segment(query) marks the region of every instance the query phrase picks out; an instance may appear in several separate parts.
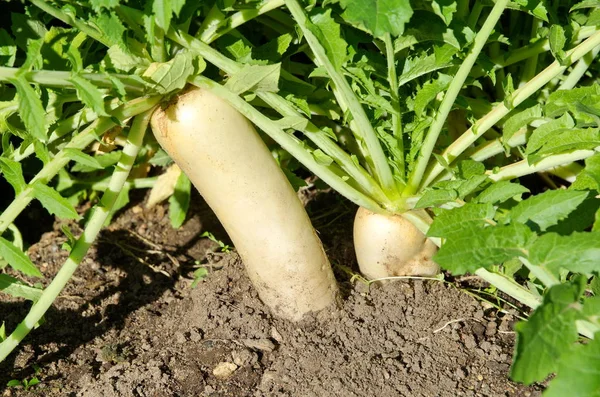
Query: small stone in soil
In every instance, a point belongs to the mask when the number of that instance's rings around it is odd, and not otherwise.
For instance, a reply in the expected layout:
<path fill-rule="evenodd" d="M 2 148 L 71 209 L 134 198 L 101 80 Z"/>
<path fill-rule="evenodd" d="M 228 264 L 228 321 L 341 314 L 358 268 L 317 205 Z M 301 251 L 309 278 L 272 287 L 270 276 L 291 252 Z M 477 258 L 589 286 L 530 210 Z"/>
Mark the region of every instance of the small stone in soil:
<path fill-rule="evenodd" d="M 217 365 L 213 370 L 213 375 L 217 378 L 223 380 L 228 378 L 235 372 L 238 367 L 236 364 L 228 362 L 221 362 L 217 364 Z"/>
<path fill-rule="evenodd" d="M 268 352 L 272 352 L 275 348 L 275 346 L 273 342 L 268 339 L 244 339 L 240 341 L 246 346 L 250 348 L 262 351 Z"/>

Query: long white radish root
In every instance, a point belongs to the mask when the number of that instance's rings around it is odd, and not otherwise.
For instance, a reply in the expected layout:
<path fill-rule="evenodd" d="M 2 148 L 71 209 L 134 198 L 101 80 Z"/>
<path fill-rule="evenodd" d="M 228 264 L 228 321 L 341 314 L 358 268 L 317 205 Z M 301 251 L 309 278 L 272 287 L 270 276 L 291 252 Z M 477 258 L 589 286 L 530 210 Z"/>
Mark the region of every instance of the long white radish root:
<path fill-rule="evenodd" d="M 192 88 L 180 95 L 168 108 L 156 110 L 152 119 L 153 134 L 163 148 L 187 175 L 216 214 L 234 243 L 261 298 L 276 316 L 298 321 L 306 313 L 320 310 L 334 303 L 337 298 L 337 286 L 328 260 L 321 244 L 300 201 L 280 168 L 250 122 L 227 103 L 206 89 Z"/>
<path fill-rule="evenodd" d="M 354 224 L 354 242 L 357 259 L 361 271 L 368 279 L 377 279 L 396 276 L 433 276 L 439 272 L 439 266 L 431 259 L 437 250 L 435 244 L 426 238 L 424 234 L 420 231 L 409 221 L 400 215 L 388 215 L 377 214 L 360 207 L 356 214 Z"/>

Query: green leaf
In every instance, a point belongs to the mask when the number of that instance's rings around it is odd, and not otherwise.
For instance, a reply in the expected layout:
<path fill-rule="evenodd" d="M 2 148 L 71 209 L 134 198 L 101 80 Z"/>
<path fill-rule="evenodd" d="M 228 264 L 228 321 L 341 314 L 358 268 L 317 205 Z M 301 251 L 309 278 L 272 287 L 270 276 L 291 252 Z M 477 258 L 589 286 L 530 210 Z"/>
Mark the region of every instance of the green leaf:
<path fill-rule="evenodd" d="M 535 235 L 523 224 L 512 224 L 511 225 L 480 228 L 476 227 L 465 227 L 458 233 L 454 233 L 442 246 L 433 259 L 441 266 L 456 275 L 472 272 L 482 267 L 489 267 L 495 264 L 499 264 L 518 256 L 523 256 Z"/>
<path fill-rule="evenodd" d="M 558 364 L 557 376 L 550 383 L 547 389 L 544 393 L 544 397 L 595 397 L 600 396 L 600 335 L 596 334 L 594 339 L 588 343 L 574 346 L 571 350 L 563 355 Z"/>
<path fill-rule="evenodd" d="M 333 66 L 338 69 L 345 63 L 347 56 L 347 49 L 348 45 L 344 39 L 340 36 L 340 26 L 331 16 L 331 9 L 324 10 L 318 9 L 311 14 L 310 18 L 313 24 L 318 28 L 316 32 L 312 28 L 311 30 L 318 37 L 321 44 L 325 49 L 328 57 Z"/>
<path fill-rule="evenodd" d="M 597 83 L 593 85 L 575 88 L 570 90 L 556 90 L 549 96 L 546 102 L 544 111 L 547 117 L 555 117 L 562 116 L 567 110 L 576 110 L 576 104 L 580 102 L 582 98 L 596 97 L 596 96 L 600 95 L 600 87 Z"/>
<path fill-rule="evenodd" d="M 415 203 L 415 208 L 423 208 L 432 207 L 454 201 L 458 198 L 458 192 L 453 189 L 433 189 L 425 192 L 416 204 Z"/>
<path fill-rule="evenodd" d="M 532 264 L 547 268 L 556 274 L 558 274 L 559 269 L 563 268 L 573 272 L 588 274 L 595 272 L 600 272 L 600 232 L 575 232 L 570 235 L 562 236 L 555 233 L 546 233 L 535 241 L 530 250 L 529 259 Z"/>
<path fill-rule="evenodd" d="M 114 11 L 104 12 L 95 18 L 90 21 L 97 25 L 98 30 L 108 39 L 111 46 L 116 44 L 121 46 L 125 49 L 125 44 L 123 39 L 126 29 Z"/>
<path fill-rule="evenodd" d="M 191 183 L 187 176 L 183 173 L 181 173 L 178 178 L 174 188 L 174 193 L 169 199 L 169 217 L 173 228 L 178 228 L 182 226 L 185 220 L 189 206 L 191 194 Z"/>
<path fill-rule="evenodd" d="M 93 157 L 94 161 L 100 165 L 100 169 L 105 169 L 117 163 L 121 157 L 122 151 L 116 150 L 109 153 L 104 154 Z M 83 160 L 84 162 L 77 161 L 77 159 L 82 159 L 80 155 L 78 158 L 71 158 L 77 162 L 71 169 L 71 171 L 76 172 L 92 172 L 98 169 L 95 162 L 93 166 L 85 164 L 83 163 L 87 160 Z"/>
<path fill-rule="evenodd" d="M 595 8 L 600 7 L 600 1 L 598 0 L 585 0 L 578 2 L 574 5 L 573 5 L 569 11 L 570 12 L 580 9 L 589 8 Z"/>
<path fill-rule="evenodd" d="M 565 131 L 572 129 L 575 125 L 573 118 L 568 113 L 564 113 L 561 117 L 544 124 L 534 130 L 527 142 L 526 155 L 531 155 L 542 147 L 550 139 L 552 135 L 557 135 Z"/>
<path fill-rule="evenodd" d="M 171 0 L 153 0 L 152 9 L 154 16 L 156 25 L 163 29 L 165 32 L 169 29 L 172 16 Z"/>
<path fill-rule="evenodd" d="M 527 322 L 521 322 L 516 325 L 517 339 L 514 361 L 511 371 L 511 379 L 528 384 L 543 380 L 551 373 L 556 371 L 562 355 L 569 351 L 573 343 L 577 340 L 578 334 L 575 322 L 580 314 L 575 305 L 584 290 L 581 285 L 576 283 L 557 285 L 551 288 L 546 295 L 543 303 L 529 318 Z"/>
<path fill-rule="evenodd" d="M 120 0 L 90 0 L 90 4 L 95 11 L 98 12 L 103 8 L 110 10 L 111 9 L 116 8 L 119 4 Z"/>
<path fill-rule="evenodd" d="M 253 91 L 258 92 L 262 91 L 269 92 L 277 92 L 281 66 L 280 64 L 276 64 L 272 65 L 244 65 L 241 70 L 230 77 L 224 86 L 238 95 L 248 91 Z"/>
<path fill-rule="evenodd" d="M 523 223 L 531 221 L 538 225 L 541 231 L 545 231 L 550 226 L 554 225 L 564 219 L 582 203 L 587 197 L 589 193 L 585 191 L 565 190 L 550 190 L 545 192 L 531 197 L 519 203 L 512 209 L 510 217 L 512 222 Z"/>
<path fill-rule="evenodd" d="M 583 171 L 577 175 L 577 178 L 573 184 L 568 188 L 579 190 L 593 190 L 600 191 L 600 152 L 592 156 L 585 159 L 585 167 Z"/>
<path fill-rule="evenodd" d="M 553 139 L 546 141 L 542 146 L 535 154 L 538 156 L 557 154 L 563 153 L 575 150 L 590 150 L 594 149 L 600 145 L 600 129 L 596 128 L 575 128 L 571 129 L 566 129 L 559 131 L 559 134 L 553 137 Z"/>
<path fill-rule="evenodd" d="M 27 255 L 13 244 L 0 236 L 0 257 L 7 261 L 10 266 L 14 269 L 21 272 L 26 275 L 34 277 L 42 277 L 41 273 L 31 261 Z"/>
<path fill-rule="evenodd" d="M 26 183 L 24 179 L 20 163 L 16 161 L 6 158 L 0 156 L 0 170 L 8 183 L 12 186 L 15 191 L 15 195 L 18 195 L 26 187 Z"/>
<path fill-rule="evenodd" d="M 55 190 L 39 182 L 38 182 L 33 185 L 33 193 L 35 198 L 39 200 L 43 207 L 50 213 L 64 219 L 79 219 L 80 217 L 70 203 Z"/>
<path fill-rule="evenodd" d="M 404 30 L 404 26 L 410 19 L 413 13 L 409 0 L 340 0 L 340 4 L 345 10 L 342 17 L 351 24 L 356 25 L 365 29 L 374 36 L 378 38 L 389 32 L 392 36 L 398 36 L 402 34 Z"/>
<path fill-rule="evenodd" d="M 16 87 L 18 96 L 19 108 L 19 115 L 28 131 L 28 133 L 35 138 L 43 142 L 47 141 L 47 135 L 48 127 L 46 124 L 45 113 L 41 100 L 34 90 L 23 76 L 12 79 L 7 80 Z"/>
<path fill-rule="evenodd" d="M 35 153 L 37 158 L 41 160 L 45 166 L 51 160 L 51 156 L 47 146 L 43 143 L 37 140 L 33 142 L 34 148 Z"/>
<path fill-rule="evenodd" d="M 453 56 L 457 51 L 455 47 L 448 45 L 441 46 L 439 52 L 432 54 L 422 54 L 418 56 L 407 59 L 404 64 L 402 73 L 399 78 L 399 85 L 400 87 L 413 80 L 428 73 L 448 67 L 452 65 L 451 60 Z"/>
<path fill-rule="evenodd" d="M 186 84 L 188 79 L 194 72 L 193 57 L 191 53 L 187 52 L 181 52 L 168 62 L 164 63 L 154 63 L 145 71 L 143 76 L 148 78 L 155 83 L 154 88 L 159 94 L 165 94 L 183 88 Z"/>
<path fill-rule="evenodd" d="M 14 66 L 15 60 L 16 60 L 17 48 L 13 39 L 6 30 L 0 28 L 0 65 L 11 67 Z"/>
<path fill-rule="evenodd" d="M 532 122 L 541 118 L 542 118 L 542 109 L 540 104 L 538 104 L 515 114 L 510 117 L 504 124 L 503 129 L 503 137 L 502 141 L 504 146 L 507 153 L 510 148 L 508 143 L 515 133 L 519 131 L 521 128 L 526 127 Z"/>
<path fill-rule="evenodd" d="M 40 289 L 28 286 L 17 279 L 6 274 L 0 274 L 0 291 L 8 294 L 14 297 L 22 298 L 36 302 L 40 298 L 43 291 Z"/>
<path fill-rule="evenodd" d="M 483 227 L 488 221 L 493 219 L 495 212 L 494 208 L 491 203 L 485 204 L 480 204 L 468 203 L 463 206 L 449 210 L 444 210 L 436 216 L 433 223 L 429 229 L 427 235 L 431 237 L 448 237 L 459 232 L 464 228 L 473 227 Z"/>
<path fill-rule="evenodd" d="M 68 158 L 78 163 L 90 168 L 95 169 L 102 169 L 104 168 L 99 162 L 96 158 L 85 153 L 78 149 L 70 148 L 66 148 L 62 150 Z"/>
<path fill-rule="evenodd" d="M 421 89 L 417 91 L 414 102 L 414 111 L 416 116 L 419 117 L 422 115 L 429 103 L 435 99 L 439 93 L 445 91 L 448 87 L 452 79 L 450 76 L 444 74 L 440 74 L 436 80 L 426 82 Z"/>
<path fill-rule="evenodd" d="M 278 37 L 259 47 L 252 50 L 252 56 L 255 60 L 259 60 L 270 61 L 267 63 L 275 63 L 280 61 L 283 54 L 286 52 L 293 40 L 293 36 L 290 34 L 285 34 Z M 339 25 L 338 28 L 339 31 Z"/>
<path fill-rule="evenodd" d="M 108 116 L 108 114 L 105 110 L 103 96 L 102 92 L 91 82 L 77 74 L 72 74 L 70 80 L 76 88 L 78 98 L 87 106 L 91 108 L 98 116 Z"/>
<path fill-rule="evenodd" d="M 490 203 L 492 204 L 501 203 L 510 199 L 516 196 L 520 196 L 525 193 L 530 193 L 529 189 L 521 185 L 507 181 L 500 181 L 491 185 L 477 196 L 476 201 L 480 203 Z"/>
<path fill-rule="evenodd" d="M 564 29 L 562 26 L 554 24 L 550 27 L 549 42 L 551 51 L 555 58 L 561 63 L 563 62 L 565 54 L 564 50 L 567 40 Z"/>
<path fill-rule="evenodd" d="M 448 26 L 452 21 L 453 15 L 457 10 L 457 2 L 450 0 L 433 0 L 431 4 L 432 8 L 436 15 L 438 15 Z"/>
<path fill-rule="evenodd" d="M 129 72 L 134 69 L 148 67 L 150 62 L 144 58 L 127 52 L 119 45 L 112 45 L 107 52 L 104 61 L 107 65 L 109 67 L 120 71 Z"/>

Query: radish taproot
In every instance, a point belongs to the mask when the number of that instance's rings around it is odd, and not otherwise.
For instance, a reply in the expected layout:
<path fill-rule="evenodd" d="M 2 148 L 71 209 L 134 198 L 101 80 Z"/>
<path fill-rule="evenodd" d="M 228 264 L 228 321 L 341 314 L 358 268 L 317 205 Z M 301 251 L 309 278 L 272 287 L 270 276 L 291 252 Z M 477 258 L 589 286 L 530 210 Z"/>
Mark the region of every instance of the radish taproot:
<path fill-rule="evenodd" d="M 323 248 L 299 199 L 282 171 L 250 122 L 226 102 L 206 89 L 191 88 L 181 94 L 164 109 L 156 109 L 151 124 L 155 137 L 163 148 L 187 175 L 220 220 L 242 258 L 248 273 L 262 300 L 277 316 L 298 321 L 306 313 L 320 310 L 336 302 L 337 286 L 329 263 Z"/>
<path fill-rule="evenodd" d="M 379 279 L 398 276 L 433 276 L 439 272 L 439 266 L 431 259 L 437 250 L 436 245 L 431 241 L 412 223 L 401 215 L 395 214 L 388 215 L 374 213 L 360 206 L 355 216 L 354 227 L 354 242 L 357 259 L 361 273 L 371 279 Z"/>

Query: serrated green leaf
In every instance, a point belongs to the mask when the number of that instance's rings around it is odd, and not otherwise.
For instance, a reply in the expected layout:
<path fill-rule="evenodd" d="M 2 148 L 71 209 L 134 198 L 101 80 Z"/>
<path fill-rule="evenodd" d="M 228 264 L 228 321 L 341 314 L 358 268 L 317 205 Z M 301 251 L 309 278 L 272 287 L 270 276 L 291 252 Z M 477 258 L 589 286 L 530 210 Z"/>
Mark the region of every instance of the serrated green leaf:
<path fill-rule="evenodd" d="M 23 176 L 21 165 L 19 162 L 6 158 L 0 156 L 0 170 L 6 181 L 12 186 L 15 191 L 15 195 L 18 195 L 26 187 L 26 183 Z"/>
<path fill-rule="evenodd" d="M 567 40 L 564 28 L 559 25 L 555 24 L 550 27 L 549 42 L 551 51 L 554 56 L 558 61 L 562 63 L 565 54 L 564 51 Z"/>
<path fill-rule="evenodd" d="M 171 19 L 173 14 L 171 4 L 171 0 L 153 0 L 152 9 L 156 25 L 163 29 L 165 31 L 169 30 Z"/>
<path fill-rule="evenodd" d="M 26 275 L 34 277 L 42 277 L 41 273 L 31 261 L 27 255 L 13 244 L 0 236 L 0 257 L 7 261 L 10 266 L 14 269 L 21 272 Z"/>
<path fill-rule="evenodd" d="M 575 272 L 589 274 L 593 272 L 600 272 L 600 232 L 575 232 L 574 234 L 562 236 L 555 233 L 548 233 L 541 236 L 531 247 L 529 258 L 530 262 L 535 265 L 545 267 L 557 274 L 559 269 L 563 268 Z"/>
<path fill-rule="evenodd" d="M 51 156 L 47 146 L 43 143 L 39 141 L 34 141 L 33 144 L 36 157 L 45 165 L 51 160 Z"/>
<path fill-rule="evenodd" d="M 579 87 L 568 90 L 555 90 L 548 98 L 545 105 L 544 111 L 547 117 L 557 117 L 563 115 L 567 110 L 576 110 L 576 104 L 580 102 L 582 98 L 597 97 L 600 93 L 600 87 L 597 83 L 590 86 Z"/>
<path fill-rule="evenodd" d="M 585 167 L 583 171 L 577 176 L 577 181 L 579 178 L 586 177 L 592 178 L 597 184 L 595 191 L 596 190 L 600 191 L 600 152 L 590 157 L 585 160 Z"/>
<path fill-rule="evenodd" d="M 0 274 L 0 291 L 15 297 L 26 299 L 35 302 L 40 298 L 43 291 L 40 289 L 28 286 L 17 279 L 6 274 Z"/>
<path fill-rule="evenodd" d="M 540 103 L 524 110 L 513 115 L 504 123 L 503 130 L 503 137 L 502 141 L 504 146 L 507 153 L 510 148 L 511 147 L 507 144 L 517 131 L 518 131 L 522 128 L 526 127 L 532 122 L 541 118 L 542 118 L 542 109 Z"/>
<path fill-rule="evenodd" d="M 340 26 L 331 16 L 331 9 L 324 10 L 318 9 L 313 12 L 310 17 L 312 22 L 317 28 L 317 32 L 314 32 L 319 39 L 321 45 L 325 48 L 328 58 L 335 68 L 340 69 L 345 62 L 347 57 L 347 49 L 348 45 L 344 39 L 340 36 Z"/>
<path fill-rule="evenodd" d="M 23 76 L 19 76 L 18 78 L 7 80 L 16 87 L 18 96 L 19 108 L 19 114 L 29 134 L 33 137 L 43 142 L 47 141 L 47 136 L 48 126 L 46 125 L 45 112 L 41 100 L 34 90 Z"/>
<path fill-rule="evenodd" d="M 419 117 L 422 115 L 429 103 L 435 99 L 439 93 L 445 91 L 449 85 L 452 79 L 450 76 L 444 74 L 440 74 L 436 80 L 426 82 L 421 89 L 417 91 L 415 98 L 414 105 L 414 111 L 416 116 Z"/>
<path fill-rule="evenodd" d="M 148 78 L 155 83 L 154 88 L 159 94 L 165 94 L 183 88 L 187 82 L 187 80 L 194 72 L 193 57 L 191 53 L 187 52 L 181 53 L 181 52 L 168 62 L 164 63 L 157 63 L 151 64 L 149 68 L 145 71 L 144 76 Z"/>
<path fill-rule="evenodd" d="M 530 193 L 529 189 L 521 185 L 507 181 L 500 181 L 491 185 L 477 196 L 476 201 L 480 203 L 490 203 L 492 204 L 501 203 L 510 199 L 516 196 L 520 196 L 525 193 Z"/>
<path fill-rule="evenodd" d="M 270 61 L 267 63 L 273 63 L 280 62 L 282 56 L 287 50 L 292 42 L 293 38 L 292 34 L 285 34 L 280 36 L 259 47 L 252 50 L 252 58 L 257 60 Z"/>
<path fill-rule="evenodd" d="M 432 8 L 436 15 L 438 15 L 448 26 L 452 21 L 453 15 L 457 10 L 458 5 L 456 1 L 440 0 L 433 0 L 431 4 Z"/>
<path fill-rule="evenodd" d="M 563 132 L 571 129 L 576 125 L 573 119 L 568 113 L 564 113 L 561 117 L 544 124 L 534 130 L 529 139 L 527 140 L 526 155 L 531 155 L 541 148 L 552 136 L 561 134 Z"/>
<path fill-rule="evenodd" d="M 95 18 L 90 21 L 96 25 L 99 30 L 108 40 L 111 46 L 114 45 L 119 45 L 125 48 L 124 39 L 124 34 L 126 29 L 119 18 L 113 10 L 109 12 L 104 12 Z"/>
<path fill-rule="evenodd" d="M 90 0 L 90 4 L 95 11 L 98 12 L 103 8 L 110 10 L 116 8 L 119 4 L 120 0 Z"/>
<path fill-rule="evenodd" d="M 514 361 L 511 371 L 511 379 L 528 384 L 543 380 L 551 373 L 556 371 L 562 355 L 569 351 L 573 343 L 577 340 L 578 334 L 575 322 L 580 314 L 575 305 L 582 291 L 581 286 L 576 284 L 561 284 L 551 288 L 545 297 L 542 305 L 536 309 L 526 322 L 521 322 L 516 325 L 517 339 Z"/>
<path fill-rule="evenodd" d="M 11 15 L 11 30 L 15 39 L 17 46 L 25 51 L 28 49 L 28 40 L 32 40 L 43 39 L 48 31 L 42 22 L 23 13 L 12 12 Z"/>
<path fill-rule="evenodd" d="M 565 190 L 550 190 L 545 192 L 531 197 L 521 202 L 514 207 L 511 212 L 510 218 L 512 222 L 522 223 L 533 222 L 538 225 L 541 231 L 545 231 L 549 227 L 564 219 L 582 203 L 587 197 L 589 193 L 585 191 Z"/>
<path fill-rule="evenodd" d="M 430 190 L 426 191 L 415 205 L 415 208 L 425 208 L 432 207 L 454 201 L 458 198 L 458 192 L 453 189 L 437 189 L 435 190 Z"/>
<path fill-rule="evenodd" d="M 119 45 L 113 45 L 108 50 L 104 61 L 107 65 L 109 67 L 113 69 L 125 72 L 129 72 L 135 69 L 149 66 L 148 60 L 142 57 L 128 53 Z"/>
<path fill-rule="evenodd" d="M 178 178 L 174 188 L 174 193 L 169 199 L 169 217 L 173 228 L 179 228 L 184 223 L 189 206 L 191 194 L 191 182 L 184 173 L 181 173 Z"/>
<path fill-rule="evenodd" d="M 76 89 L 78 98 L 87 106 L 91 108 L 98 116 L 108 116 L 108 114 L 105 110 L 104 102 L 102 93 L 93 83 L 77 74 L 73 74 L 70 79 Z"/>
<path fill-rule="evenodd" d="M 15 60 L 16 60 L 17 48 L 13 39 L 6 30 L 0 28 L 0 65 L 10 67 L 14 66 Z"/>
<path fill-rule="evenodd" d="M 594 149 L 600 145 L 600 129 L 596 128 L 574 128 L 560 131 L 552 139 L 545 142 L 535 155 L 530 157 L 541 156 L 564 153 L 575 150 L 590 150 Z"/>
<path fill-rule="evenodd" d="M 281 66 L 280 64 L 276 64 L 272 65 L 244 65 L 241 70 L 230 77 L 224 86 L 238 95 L 248 91 L 261 92 L 259 91 L 270 92 L 277 92 Z"/>
<path fill-rule="evenodd" d="M 462 230 L 463 228 L 472 226 L 481 227 L 485 226 L 494 217 L 495 211 L 491 203 L 485 204 L 466 203 L 464 206 L 448 210 L 444 210 L 436 216 L 433 223 L 429 229 L 427 235 L 431 237 L 441 237 L 446 238 Z"/>
<path fill-rule="evenodd" d="M 431 72 L 446 68 L 452 65 L 451 61 L 453 56 L 458 50 L 454 47 L 450 45 L 445 45 L 441 47 L 433 47 L 439 52 L 432 54 L 422 54 L 412 58 L 408 58 L 404 63 L 403 70 L 399 78 L 399 87 L 400 87 L 417 78 Z"/>
<path fill-rule="evenodd" d="M 79 219 L 80 217 L 71 204 L 54 189 L 39 182 L 33 185 L 33 193 L 35 198 L 39 200 L 43 207 L 50 213 L 64 219 Z"/>
<path fill-rule="evenodd" d="M 596 397 L 600 396 L 600 335 L 597 334 L 595 339 L 584 345 L 576 345 L 568 352 L 563 355 L 558 364 L 557 376 L 550 383 L 547 389 L 544 393 L 544 397 Z"/>
<path fill-rule="evenodd" d="M 104 154 L 93 157 L 100 166 L 101 169 L 105 169 L 117 163 L 121 157 L 122 151 L 116 150 L 109 153 Z M 94 163 L 93 167 L 84 164 L 78 161 L 71 169 L 71 171 L 76 172 L 92 172 L 98 169 Z"/>
<path fill-rule="evenodd" d="M 68 158 L 78 163 L 91 168 L 96 169 L 103 169 L 104 167 L 99 163 L 97 159 L 85 153 L 78 149 L 70 148 L 66 148 L 62 150 Z"/>
<path fill-rule="evenodd" d="M 569 11 L 570 12 L 580 9 L 589 8 L 593 8 L 600 7 L 600 1 L 598 0 L 584 0 L 578 2 L 574 5 L 573 5 Z"/>
<path fill-rule="evenodd" d="M 472 272 L 482 267 L 489 267 L 495 264 L 499 264 L 516 257 L 525 255 L 526 251 L 535 235 L 523 224 L 511 224 L 506 226 L 498 226 L 481 228 L 473 227 L 466 227 L 454 234 L 444 243 L 433 259 L 442 267 L 457 275 Z"/>
<path fill-rule="evenodd" d="M 404 26 L 410 19 L 413 13 L 409 0 L 341 0 L 340 3 L 344 10 L 342 17 L 351 24 L 356 25 L 365 29 L 375 37 L 381 37 L 387 33 L 397 37 L 402 34 L 404 30 Z"/>

